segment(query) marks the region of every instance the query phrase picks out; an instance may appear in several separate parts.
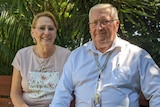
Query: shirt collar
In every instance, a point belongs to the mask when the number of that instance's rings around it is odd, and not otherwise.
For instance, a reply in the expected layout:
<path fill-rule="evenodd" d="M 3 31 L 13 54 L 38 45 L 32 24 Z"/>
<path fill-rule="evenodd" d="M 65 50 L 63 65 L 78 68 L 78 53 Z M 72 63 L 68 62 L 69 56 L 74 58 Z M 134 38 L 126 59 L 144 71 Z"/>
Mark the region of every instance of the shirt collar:
<path fill-rule="evenodd" d="M 104 54 L 115 49 L 116 48 L 120 48 L 120 50 L 123 46 L 124 48 L 124 45 L 121 38 L 117 36 L 116 37 L 111 47 L 112 48 L 110 48 L 105 52 L 102 54 Z M 97 50 L 96 49 L 94 44 L 93 41 L 91 41 L 83 45 L 86 46 L 88 47 L 86 47 L 87 51 L 91 51 L 97 53 L 102 53 L 100 52 Z"/>

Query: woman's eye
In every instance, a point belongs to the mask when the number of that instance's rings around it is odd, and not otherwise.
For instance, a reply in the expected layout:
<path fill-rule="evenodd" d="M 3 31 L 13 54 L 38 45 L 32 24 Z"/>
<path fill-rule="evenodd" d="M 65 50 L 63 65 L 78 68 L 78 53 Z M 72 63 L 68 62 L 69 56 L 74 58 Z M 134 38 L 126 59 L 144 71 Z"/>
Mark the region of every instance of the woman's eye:
<path fill-rule="evenodd" d="M 47 29 L 50 31 L 53 31 L 55 29 L 51 27 Z"/>
<path fill-rule="evenodd" d="M 45 30 L 45 27 L 39 27 L 40 30 Z"/>

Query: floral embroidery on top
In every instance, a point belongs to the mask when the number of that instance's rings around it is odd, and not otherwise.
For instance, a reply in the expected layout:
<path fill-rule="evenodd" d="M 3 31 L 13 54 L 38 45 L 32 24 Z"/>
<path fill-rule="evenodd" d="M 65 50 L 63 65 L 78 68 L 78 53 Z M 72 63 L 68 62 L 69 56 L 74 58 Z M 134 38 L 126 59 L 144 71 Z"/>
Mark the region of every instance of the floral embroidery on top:
<path fill-rule="evenodd" d="M 28 78 L 28 84 L 30 92 L 29 93 L 29 97 L 33 98 L 48 99 L 52 99 L 53 97 L 54 92 L 57 84 L 59 80 L 59 73 L 58 71 L 48 72 L 37 72 L 31 71 L 30 73 L 29 71 Z"/>

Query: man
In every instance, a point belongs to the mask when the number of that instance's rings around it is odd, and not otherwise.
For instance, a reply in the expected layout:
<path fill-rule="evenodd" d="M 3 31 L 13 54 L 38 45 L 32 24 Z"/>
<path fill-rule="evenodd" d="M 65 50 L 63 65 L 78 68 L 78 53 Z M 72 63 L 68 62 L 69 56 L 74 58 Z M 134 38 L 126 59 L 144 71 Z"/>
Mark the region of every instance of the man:
<path fill-rule="evenodd" d="M 97 4 L 90 9 L 89 16 L 89 24 L 92 41 L 91 41 L 76 49 L 72 52 L 69 58 L 64 67 L 64 71 L 56 89 L 55 94 L 50 107 L 69 107 L 70 103 L 73 98 L 71 93 L 74 92 L 75 97 L 76 107 L 139 107 L 139 94 L 141 89 L 147 100 L 150 100 L 150 107 L 160 107 L 160 69 L 153 60 L 149 54 L 145 50 L 126 41 L 119 38 L 117 34 L 120 22 L 118 16 L 117 9 L 110 4 Z"/>

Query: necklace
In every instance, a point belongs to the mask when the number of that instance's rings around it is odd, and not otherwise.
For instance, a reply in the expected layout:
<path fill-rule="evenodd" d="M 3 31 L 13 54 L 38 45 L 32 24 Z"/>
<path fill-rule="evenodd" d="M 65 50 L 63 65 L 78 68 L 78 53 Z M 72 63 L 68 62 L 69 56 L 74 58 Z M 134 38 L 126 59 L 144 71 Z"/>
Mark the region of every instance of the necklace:
<path fill-rule="evenodd" d="M 46 58 L 48 59 L 41 59 L 44 61 L 38 61 L 40 62 L 40 66 L 35 70 L 41 72 L 42 71 L 46 72 L 48 67 L 47 68 L 48 61 L 49 63 L 50 58 Z"/>
<path fill-rule="evenodd" d="M 52 54 L 52 55 L 47 58 L 41 58 L 39 53 L 37 49 L 34 47 L 34 51 L 38 57 L 38 59 L 37 57 L 39 64 L 40 62 L 40 66 L 34 70 L 37 71 L 42 72 L 40 71 L 46 72 L 49 67 L 49 65 L 48 64 L 55 50 L 55 47 Z"/>

